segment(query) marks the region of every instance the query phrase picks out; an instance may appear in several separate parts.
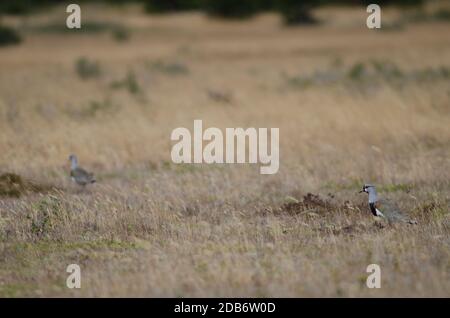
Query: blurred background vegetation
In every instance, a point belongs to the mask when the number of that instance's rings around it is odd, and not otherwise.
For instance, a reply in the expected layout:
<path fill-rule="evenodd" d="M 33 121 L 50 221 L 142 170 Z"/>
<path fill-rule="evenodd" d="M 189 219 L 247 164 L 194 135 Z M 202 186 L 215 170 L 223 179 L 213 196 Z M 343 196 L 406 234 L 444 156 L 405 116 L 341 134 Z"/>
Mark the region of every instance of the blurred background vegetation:
<path fill-rule="evenodd" d="M 318 23 L 314 15 L 314 9 L 323 6 L 366 6 L 374 1 L 368 0 L 310 0 L 306 1 L 292 0 L 247 0 L 243 1 L 239 0 L 78 0 L 77 3 L 81 5 L 90 2 L 105 3 L 118 6 L 124 5 L 130 3 L 137 3 L 142 5 L 143 10 L 150 14 L 166 14 L 170 13 L 194 10 L 201 11 L 212 17 L 224 19 L 244 19 L 249 18 L 261 12 L 278 12 L 282 17 L 285 24 L 291 26 Z M 62 5 L 66 3 L 59 0 L 0 0 L 0 46 L 19 43 L 21 40 L 20 36 L 16 30 L 2 23 L 1 15 L 26 15 L 45 10 L 54 5 Z M 426 0 L 378 0 L 376 3 L 382 6 L 400 6 L 414 9 L 420 12 Z M 435 18 L 441 20 L 450 20 L 450 11 L 436 13 Z M 67 5 L 74 1 L 66 1 Z"/>
<path fill-rule="evenodd" d="M 315 7 L 322 5 L 366 5 L 374 2 L 367 0 L 310 0 L 306 1 L 292 0 L 247 0 L 243 1 L 239 0 L 80 0 L 76 2 L 80 4 L 88 2 L 105 2 L 118 5 L 134 2 L 144 3 L 147 11 L 154 13 L 163 13 L 190 10 L 201 10 L 215 16 L 219 16 L 225 18 L 245 18 L 262 11 L 278 11 L 285 15 L 289 16 L 298 12 L 304 13 Z M 27 14 L 34 11 L 44 9 L 49 6 L 64 3 L 59 0 L 2 0 L 0 3 L 0 13 L 15 14 Z M 423 4 L 424 0 L 379 0 L 376 4 L 383 5 L 419 5 Z M 68 4 L 73 2 L 67 1 Z"/>

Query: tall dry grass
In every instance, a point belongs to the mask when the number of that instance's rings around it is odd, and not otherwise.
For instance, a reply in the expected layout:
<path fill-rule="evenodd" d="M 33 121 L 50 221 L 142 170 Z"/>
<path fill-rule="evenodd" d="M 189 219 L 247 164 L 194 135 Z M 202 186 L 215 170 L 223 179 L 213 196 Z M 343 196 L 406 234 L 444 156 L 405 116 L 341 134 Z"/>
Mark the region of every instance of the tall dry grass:
<path fill-rule="evenodd" d="M 449 89 L 450 45 L 447 34 L 448 25 L 442 23 L 412 24 L 401 30 L 374 32 L 363 27 L 365 12 L 340 10 L 338 15 L 325 11 L 330 23 L 311 28 L 285 29 L 274 16 L 262 16 L 247 22 L 232 23 L 213 21 L 196 14 L 148 18 L 131 8 L 123 13 L 91 6 L 87 15 L 124 24 L 130 31 L 130 40 L 118 43 L 109 33 L 74 35 L 35 31 L 56 17 L 59 11 L 27 19 L 25 42 L 20 46 L 0 50 L 0 172 L 13 172 L 35 182 L 55 185 L 58 189 L 51 193 L 28 193 L 18 198 L 0 197 L 0 296 L 424 296 L 450 296 L 449 227 L 450 116 Z M 177 127 L 193 128 L 193 119 L 202 119 L 205 127 L 280 127 L 280 172 L 273 176 L 260 175 L 257 165 L 173 165 L 170 161 L 170 132 Z M 355 194 L 364 181 L 379 185 L 380 195 L 394 199 L 421 223 L 416 227 L 389 226 L 373 219 L 365 204 L 367 197 Z M 76 152 L 82 165 L 97 173 L 98 184 L 83 192 L 69 182 L 67 156 Z M 292 197 L 300 201 L 310 191 L 330 204 L 291 211 L 284 205 Z M 78 263 L 82 269 L 82 289 L 69 291 L 65 286 L 67 264 Z M 382 268 L 382 288 L 374 291 L 365 287 L 366 267 L 375 262 Z M 84 80 L 75 66 L 81 57 L 98 64 L 101 71 Z M 402 74 L 375 72 L 374 63 L 399 68 Z M 211 98 L 211 91 L 230 97 L 224 100 Z"/>

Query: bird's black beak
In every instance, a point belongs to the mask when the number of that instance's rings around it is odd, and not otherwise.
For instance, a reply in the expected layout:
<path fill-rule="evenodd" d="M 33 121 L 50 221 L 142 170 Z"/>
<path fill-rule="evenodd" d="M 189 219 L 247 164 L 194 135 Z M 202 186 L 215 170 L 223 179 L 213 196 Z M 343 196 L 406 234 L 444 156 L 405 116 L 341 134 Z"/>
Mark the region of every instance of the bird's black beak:
<path fill-rule="evenodd" d="M 357 193 L 362 193 L 366 191 L 363 190 L 361 190 Z"/>

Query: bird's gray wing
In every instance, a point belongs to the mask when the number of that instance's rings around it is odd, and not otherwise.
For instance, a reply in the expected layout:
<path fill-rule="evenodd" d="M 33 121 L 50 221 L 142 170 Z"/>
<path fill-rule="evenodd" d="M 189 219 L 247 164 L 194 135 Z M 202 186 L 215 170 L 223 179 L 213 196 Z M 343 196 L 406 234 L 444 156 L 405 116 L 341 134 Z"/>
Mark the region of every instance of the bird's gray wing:
<path fill-rule="evenodd" d="M 404 214 L 395 202 L 385 199 L 381 199 L 376 202 L 376 207 L 385 217 L 387 219 L 391 222 L 409 222 L 409 218 Z"/>
<path fill-rule="evenodd" d="M 95 179 L 93 174 L 88 172 L 82 168 L 81 167 L 77 167 L 77 168 L 71 171 L 71 175 L 75 180 L 77 182 L 81 184 L 85 184 L 95 182 Z"/>

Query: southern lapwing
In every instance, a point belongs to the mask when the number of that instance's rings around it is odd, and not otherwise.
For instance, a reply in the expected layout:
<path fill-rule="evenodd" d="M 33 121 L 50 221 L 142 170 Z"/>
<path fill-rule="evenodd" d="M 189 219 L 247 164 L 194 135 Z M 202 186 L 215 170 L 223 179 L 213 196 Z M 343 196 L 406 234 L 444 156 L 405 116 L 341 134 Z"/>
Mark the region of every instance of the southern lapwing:
<path fill-rule="evenodd" d="M 378 198 L 375 186 L 370 184 L 364 184 L 362 190 L 358 192 L 360 193 L 364 192 L 369 194 L 369 206 L 371 213 L 375 216 L 380 217 L 386 219 L 390 223 L 402 222 L 412 224 L 417 224 L 417 221 L 410 219 L 406 214 L 402 212 L 394 202 L 384 199 L 380 199 Z"/>
<path fill-rule="evenodd" d="M 70 175 L 73 181 L 75 182 L 79 185 L 83 186 L 83 187 L 89 184 L 95 183 L 96 181 L 93 174 L 88 172 L 82 168 L 78 166 L 78 161 L 76 156 L 72 154 L 72 155 L 68 156 L 71 163 L 71 170 Z"/>

